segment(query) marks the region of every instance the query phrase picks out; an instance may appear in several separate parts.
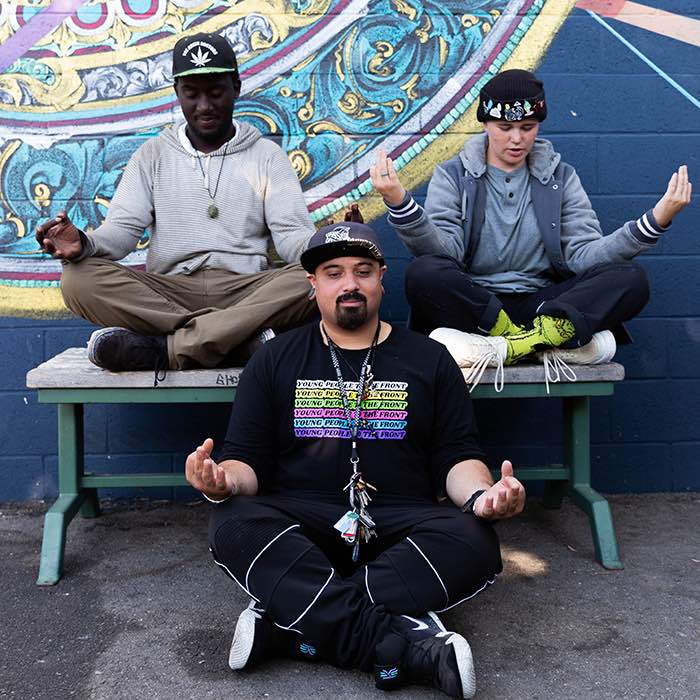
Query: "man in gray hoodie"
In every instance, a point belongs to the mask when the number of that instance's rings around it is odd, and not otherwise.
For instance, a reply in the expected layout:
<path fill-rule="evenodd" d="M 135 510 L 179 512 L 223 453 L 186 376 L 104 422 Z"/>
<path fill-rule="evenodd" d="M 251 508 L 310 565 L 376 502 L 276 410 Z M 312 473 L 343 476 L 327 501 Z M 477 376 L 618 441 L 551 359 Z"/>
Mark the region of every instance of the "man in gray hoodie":
<path fill-rule="evenodd" d="M 547 112 L 543 85 L 531 72 L 510 69 L 492 78 L 480 92 L 477 118 L 484 123 L 484 133 L 468 140 L 460 154 L 437 167 L 431 179 L 423 209 L 402 187 L 390 158 L 380 151 L 371 179 L 389 207 L 389 220 L 408 249 L 417 256 L 406 272 L 406 292 L 410 303 L 412 327 L 444 343 L 463 367 L 488 359 L 492 365 L 512 364 L 540 349 L 577 363 L 611 358 L 616 340 L 629 341 L 621 324 L 639 313 L 649 299 L 646 272 L 631 259 L 654 246 L 671 224 L 673 217 L 690 202 L 691 189 L 686 166 L 681 166 L 669 182 L 667 191 L 654 208 L 605 237 L 574 167 L 564 163 L 550 142 L 536 137 Z"/>
<path fill-rule="evenodd" d="M 314 230 L 297 177 L 285 153 L 253 127 L 232 117 L 241 86 L 235 55 L 225 38 L 214 34 L 194 34 L 178 40 L 173 53 L 174 88 L 186 121 L 145 142 L 129 160 L 103 224 L 89 234 L 75 228 L 64 212 L 37 228 L 37 239 L 44 250 L 65 262 L 62 277 L 62 293 L 68 308 L 102 328 L 93 334 L 88 345 L 90 361 L 113 371 L 209 367 L 232 361 L 232 352 L 267 329 L 279 329 L 303 323 L 316 307 L 309 297 L 310 287 L 298 260 Z M 145 272 L 115 263 L 136 248 L 146 229 L 151 232 Z M 271 242 L 287 266 L 268 270 L 268 248 Z"/>

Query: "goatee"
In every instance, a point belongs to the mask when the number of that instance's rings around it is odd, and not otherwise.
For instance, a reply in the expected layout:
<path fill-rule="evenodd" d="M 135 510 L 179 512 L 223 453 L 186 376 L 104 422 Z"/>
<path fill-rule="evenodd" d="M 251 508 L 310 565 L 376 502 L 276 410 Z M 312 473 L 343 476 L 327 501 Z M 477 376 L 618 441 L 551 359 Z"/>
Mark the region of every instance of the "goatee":
<path fill-rule="evenodd" d="M 345 330 L 355 330 L 363 326 L 367 321 L 368 316 L 366 298 L 358 292 L 351 292 L 337 298 L 336 303 L 336 325 Z M 340 304 L 346 301 L 359 301 L 363 302 L 361 306 L 353 307 L 344 307 Z"/>

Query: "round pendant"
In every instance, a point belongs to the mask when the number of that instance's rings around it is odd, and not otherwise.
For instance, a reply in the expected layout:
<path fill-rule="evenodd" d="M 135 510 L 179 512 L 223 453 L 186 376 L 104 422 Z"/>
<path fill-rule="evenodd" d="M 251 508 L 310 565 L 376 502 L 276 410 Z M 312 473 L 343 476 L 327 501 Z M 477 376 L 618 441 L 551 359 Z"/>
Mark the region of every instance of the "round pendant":
<path fill-rule="evenodd" d="M 219 211 L 216 205 L 212 203 L 212 204 L 209 205 L 207 212 L 209 217 L 213 219 L 218 217 L 219 213 Z"/>

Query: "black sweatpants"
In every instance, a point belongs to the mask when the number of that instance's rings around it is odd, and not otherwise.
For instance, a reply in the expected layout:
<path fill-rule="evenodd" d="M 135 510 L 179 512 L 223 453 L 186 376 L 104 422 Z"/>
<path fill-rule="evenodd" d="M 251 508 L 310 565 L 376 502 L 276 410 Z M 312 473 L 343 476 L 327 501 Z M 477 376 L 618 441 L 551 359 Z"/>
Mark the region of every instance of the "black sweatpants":
<path fill-rule="evenodd" d="M 491 525 L 450 505 L 439 505 L 424 501 L 402 501 L 389 504 L 372 503 L 369 511 L 376 522 L 378 537 L 360 547 L 360 561 L 352 563 L 351 550 L 332 526 L 348 510 L 345 502 L 320 502 L 318 494 L 288 496 L 235 497 L 215 507 L 210 520 L 210 543 L 215 559 L 246 593 L 259 602 L 279 628 L 299 633 L 314 644 L 323 658 L 336 665 L 370 670 L 374 662 L 374 648 L 388 632 L 392 614 L 421 615 L 429 610 L 444 611 L 472 597 L 492 582 L 501 569 L 500 551 L 497 537 Z"/>
<path fill-rule="evenodd" d="M 629 262 L 601 264 L 561 282 L 531 293 L 495 294 L 472 282 L 461 263 L 448 256 L 426 255 L 415 259 L 407 268 L 405 281 L 407 298 L 411 308 L 411 328 L 426 334 L 439 327 L 455 328 L 462 331 L 487 333 L 494 325 L 499 311 L 503 308 L 512 320 L 520 325 L 528 326 L 538 314 L 568 318 L 575 327 L 577 337 L 568 346 L 579 346 L 590 342 L 592 335 L 598 331 L 608 329 L 614 332 L 619 342 L 628 342 L 629 338 L 620 325 L 637 315 L 649 300 L 649 287 L 646 272 L 637 263 Z"/>

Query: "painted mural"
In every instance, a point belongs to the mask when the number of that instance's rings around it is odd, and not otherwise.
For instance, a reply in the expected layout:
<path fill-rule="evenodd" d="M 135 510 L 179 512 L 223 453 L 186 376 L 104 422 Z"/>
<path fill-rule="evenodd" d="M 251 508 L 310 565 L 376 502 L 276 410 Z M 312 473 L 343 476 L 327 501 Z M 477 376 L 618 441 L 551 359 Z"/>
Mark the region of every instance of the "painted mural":
<path fill-rule="evenodd" d="M 302 184 L 313 220 L 322 221 L 357 200 L 369 221 L 384 210 L 372 193 L 368 171 L 378 147 L 389 151 L 409 188 L 427 180 L 435 164 L 458 152 L 467 133 L 478 130 L 472 107 L 482 84 L 503 67 L 535 67 L 573 5 L 575 0 L 230 0 L 2 0 L 0 14 L 0 315 L 60 315 L 63 309 L 59 288 L 60 264 L 41 253 L 34 239 L 34 226 L 65 208 L 77 226 L 90 230 L 101 223 L 126 161 L 141 143 L 178 118 L 171 76 L 171 50 L 176 40 L 186 32 L 215 31 L 227 36 L 238 57 L 244 87 L 235 113 L 278 141 L 288 154 Z M 143 262 L 142 250 L 128 257 L 129 265 Z"/>

